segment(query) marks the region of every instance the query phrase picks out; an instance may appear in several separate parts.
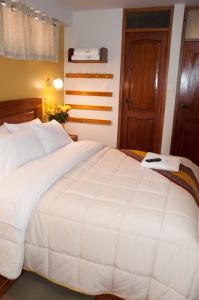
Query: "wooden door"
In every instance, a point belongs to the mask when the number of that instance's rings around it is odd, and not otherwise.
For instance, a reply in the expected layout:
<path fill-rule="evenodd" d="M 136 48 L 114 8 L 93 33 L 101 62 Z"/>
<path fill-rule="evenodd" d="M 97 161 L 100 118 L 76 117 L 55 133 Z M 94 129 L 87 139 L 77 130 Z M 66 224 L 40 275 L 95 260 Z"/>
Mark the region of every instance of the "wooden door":
<path fill-rule="evenodd" d="M 164 104 L 165 103 L 164 94 L 166 74 L 167 55 L 168 43 L 168 31 L 146 31 L 144 32 L 126 32 L 125 41 L 125 51 L 124 65 L 122 102 L 121 138 L 120 145 L 122 148 L 137 149 L 147 151 L 159 152 L 161 144 L 163 122 Z"/>
<path fill-rule="evenodd" d="M 172 154 L 177 155 L 183 156 L 189 158 L 194 162 L 199 165 L 199 41 L 185 41 L 183 49 L 182 66 L 181 72 L 180 87 L 179 95 L 177 105 L 176 114 L 176 118 L 174 130 L 173 141 Z"/>

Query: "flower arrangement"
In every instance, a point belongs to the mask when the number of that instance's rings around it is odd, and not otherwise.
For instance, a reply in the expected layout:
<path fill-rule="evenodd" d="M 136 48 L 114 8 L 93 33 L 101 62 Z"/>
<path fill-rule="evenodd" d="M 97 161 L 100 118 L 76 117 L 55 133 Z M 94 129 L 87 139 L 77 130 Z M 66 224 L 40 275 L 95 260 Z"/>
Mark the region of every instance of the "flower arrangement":
<path fill-rule="evenodd" d="M 68 111 L 72 108 L 68 105 L 57 105 L 59 106 L 51 107 L 53 106 L 49 107 L 49 105 L 46 109 L 46 113 L 48 117 L 49 122 L 50 121 L 54 119 L 55 120 L 61 124 L 66 123 L 68 119 L 69 115 Z"/>

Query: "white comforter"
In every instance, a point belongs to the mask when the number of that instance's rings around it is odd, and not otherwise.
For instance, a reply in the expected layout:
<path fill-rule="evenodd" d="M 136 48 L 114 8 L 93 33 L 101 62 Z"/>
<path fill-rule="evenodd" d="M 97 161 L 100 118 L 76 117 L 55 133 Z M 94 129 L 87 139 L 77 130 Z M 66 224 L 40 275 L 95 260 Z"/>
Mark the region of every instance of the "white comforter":
<path fill-rule="evenodd" d="M 67 146 L 60 149 L 52 154 L 40 159 L 31 162 L 13 172 L 11 176 L 0 182 L 0 274 L 10 279 L 16 279 L 20 274 L 22 269 L 24 258 L 24 245 L 26 229 L 30 219 L 31 213 L 42 195 L 60 178 L 68 171 L 81 162 L 104 147 L 103 145 L 92 142 L 80 142 L 78 143 L 72 143 Z"/>
<path fill-rule="evenodd" d="M 81 142 L 72 144 L 46 157 L 30 163 L 19 169 L 0 185 L 0 273 L 9 278 L 16 278 L 20 273 L 23 263 L 25 268 L 36 272 L 54 281 L 74 289 L 95 295 L 109 292 L 128 300 L 199 300 L 199 245 L 198 222 L 198 209 L 191 195 L 154 171 L 142 168 L 137 161 L 116 150 L 95 143 Z M 25 263 L 24 260 L 24 244 L 26 232 L 25 251 Z"/>

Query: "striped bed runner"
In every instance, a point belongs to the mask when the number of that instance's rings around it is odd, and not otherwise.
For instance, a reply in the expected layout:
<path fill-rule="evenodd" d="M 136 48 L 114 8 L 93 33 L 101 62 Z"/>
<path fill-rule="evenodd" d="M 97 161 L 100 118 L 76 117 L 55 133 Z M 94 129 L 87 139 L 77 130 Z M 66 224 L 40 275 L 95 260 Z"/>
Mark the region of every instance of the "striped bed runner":
<path fill-rule="evenodd" d="M 198 206 L 199 206 L 199 183 L 196 177 L 191 169 L 187 167 L 182 164 L 180 164 L 179 172 L 174 172 L 162 170 L 158 170 L 154 169 L 153 170 L 159 173 L 167 178 L 176 184 L 182 187 L 188 191 L 194 198 Z M 138 150 L 134 150 L 120 149 L 120 151 L 121 151 L 127 155 L 141 162 L 145 156 L 146 156 L 147 152 L 140 151 Z"/>

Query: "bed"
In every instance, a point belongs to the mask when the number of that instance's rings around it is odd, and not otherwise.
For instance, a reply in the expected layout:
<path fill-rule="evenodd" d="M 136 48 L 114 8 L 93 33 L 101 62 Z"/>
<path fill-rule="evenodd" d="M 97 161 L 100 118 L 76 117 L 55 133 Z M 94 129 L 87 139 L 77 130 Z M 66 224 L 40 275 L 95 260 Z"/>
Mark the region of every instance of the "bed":
<path fill-rule="evenodd" d="M 0 184 L 1 193 L 0 202 L 0 274 L 10 279 L 14 279 L 19 276 L 22 268 L 28 271 L 32 271 L 56 283 L 86 294 L 96 295 L 109 294 L 128 300 L 199 300 L 199 244 L 198 221 L 198 207 L 191 194 L 155 171 L 142 168 L 138 161 L 115 149 L 96 143 L 85 141 L 71 144 L 61 148 L 51 154 L 24 165 Z M 8 121 L 17 123 L 31 120 L 42 115 L 42 108 L 41 99 L 25 99 L 18 101 L 0 103 L 0 122 Z M 194 169 L 198 177 L 198 168 L 189 161 L 184 159 L 185 164 Z"/>

